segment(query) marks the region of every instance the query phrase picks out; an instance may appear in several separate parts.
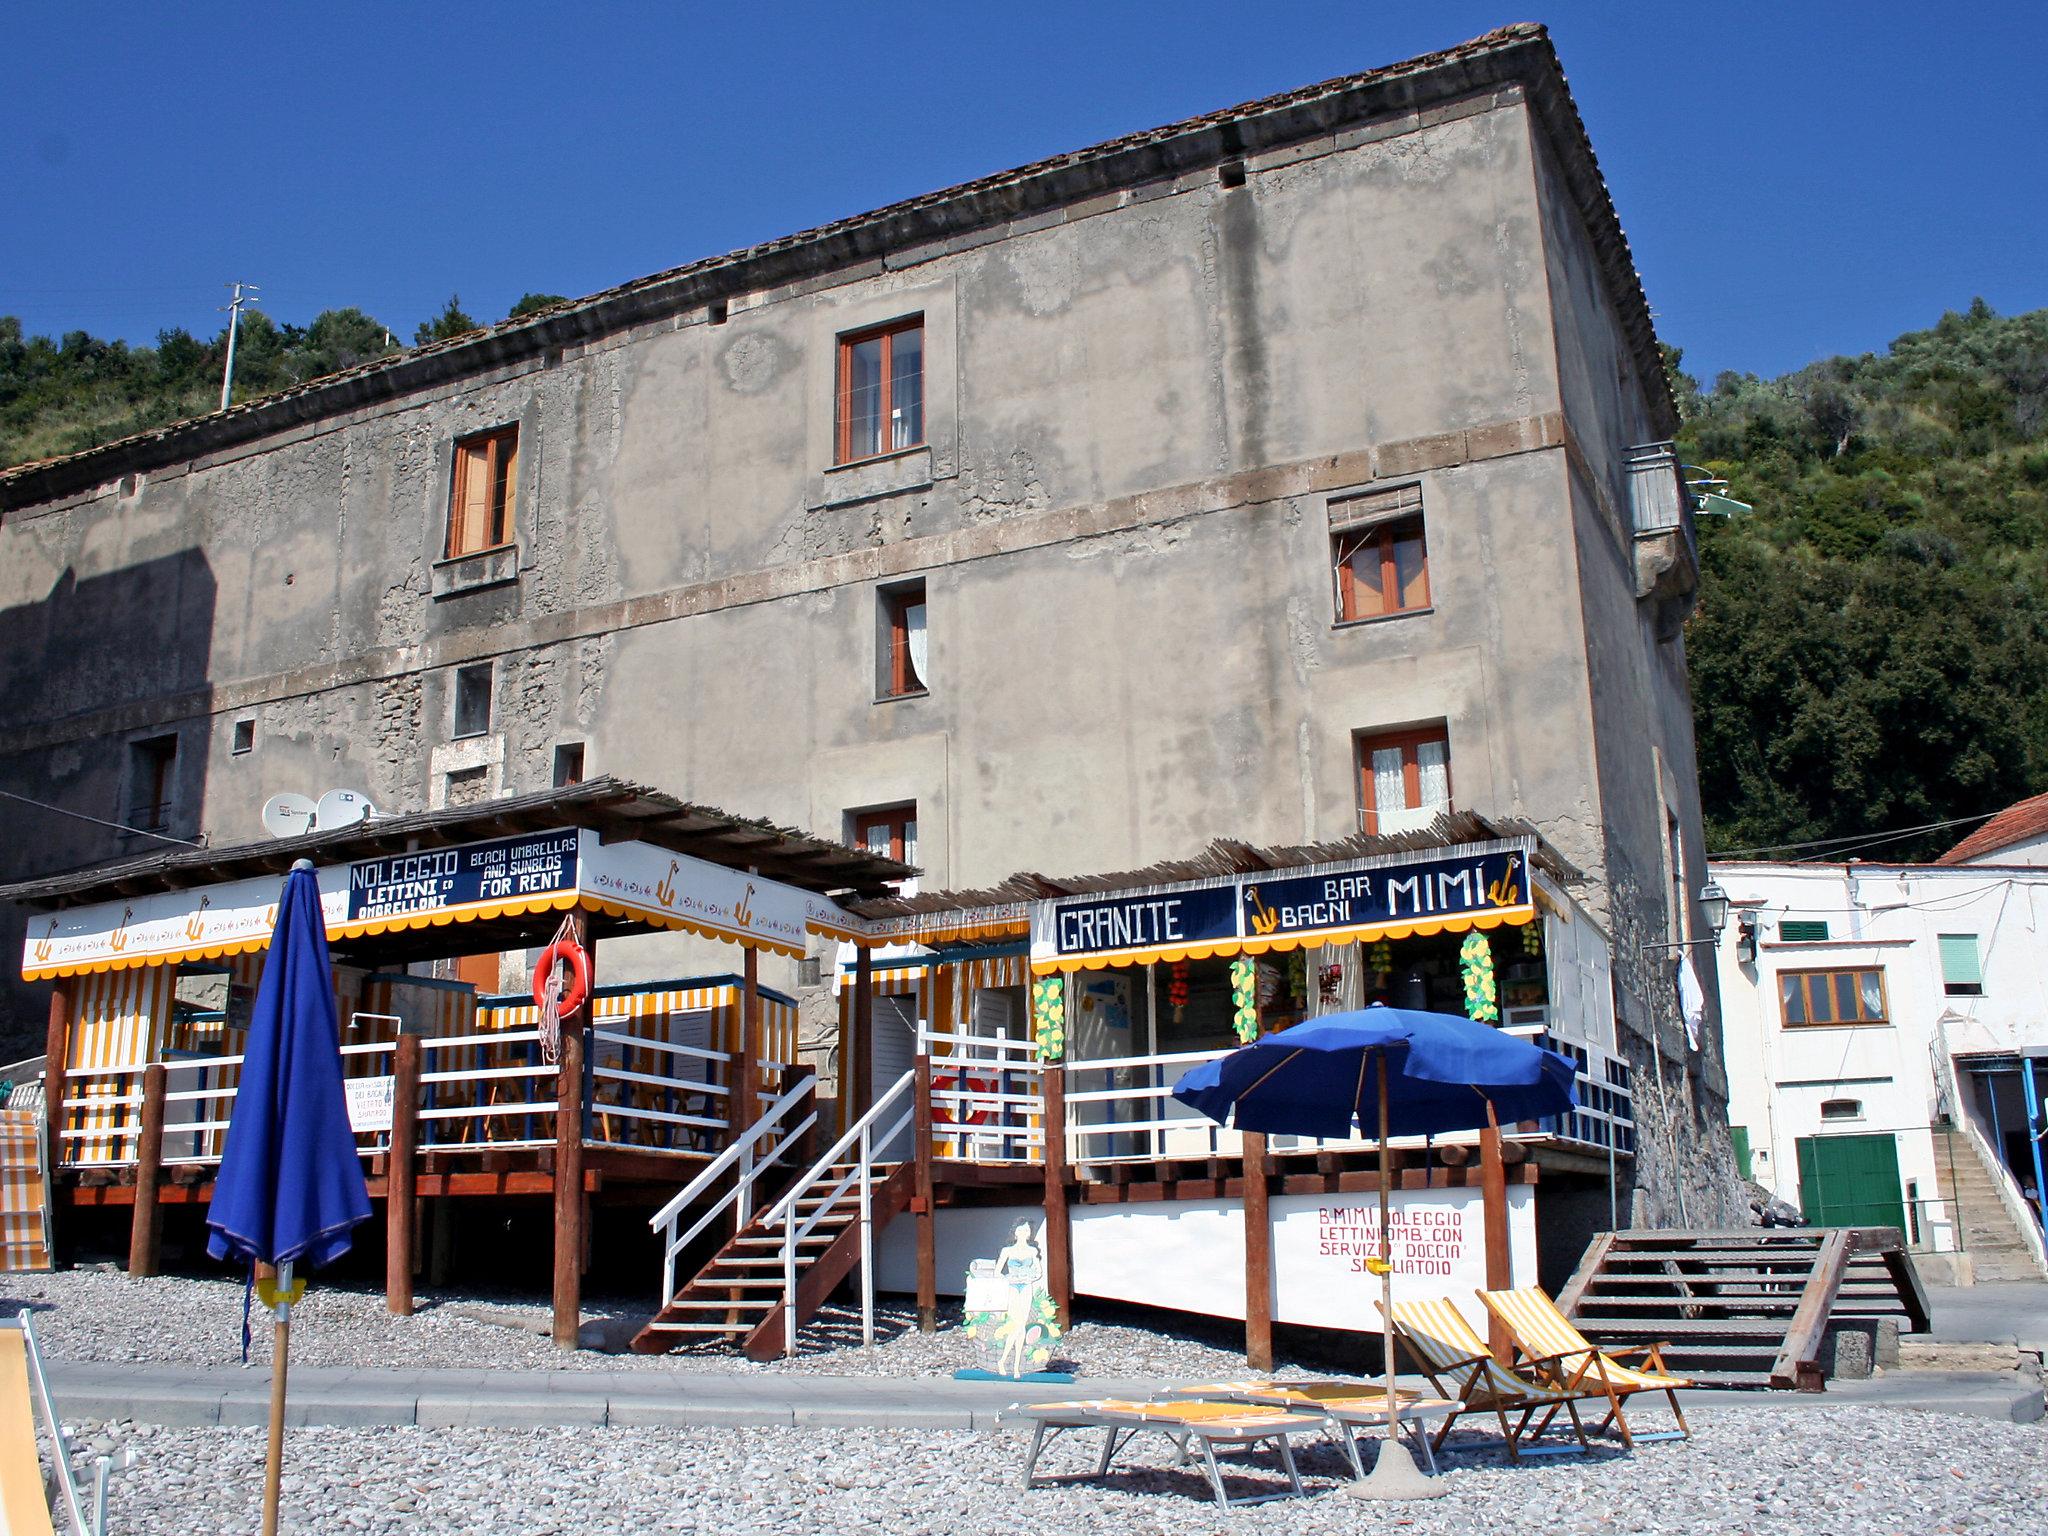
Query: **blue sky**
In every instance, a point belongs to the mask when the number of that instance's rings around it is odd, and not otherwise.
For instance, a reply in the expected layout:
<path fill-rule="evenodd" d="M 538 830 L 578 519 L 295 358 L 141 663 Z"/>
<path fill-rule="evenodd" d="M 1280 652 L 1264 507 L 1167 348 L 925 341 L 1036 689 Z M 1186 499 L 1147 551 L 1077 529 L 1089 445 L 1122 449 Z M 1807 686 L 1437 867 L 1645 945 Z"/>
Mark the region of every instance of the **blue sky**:
<path fill-rule="evenodd" d="M 1662 332 L 1706 380 L 1725 367 L 1774 374 L 1831 353 L 1871 350 L 1980 294 L 2004 313 L 2046 306 L 2048 97 L 2034 76 L 2048 41 L 2048 7 L 2021 4 L 1589 3 L 1114 4 L 670 4 L 58 4 L 18 0 L 0 11 L 9 96 L 0 138 L 0 308 L 41 333 L 80 328 L 146 343 L 166 325 L 213 334 L 230 277 L 258 282 L 272 317 L 303 323 L 323 308 L 359 304 L 405 337 L 453 291 L 479 319 L 497 319 L 527 290 L 577 294 L 1137 129 L 1445 46 L 1514 19 L 1549 23 L 1618 206 Z"/>

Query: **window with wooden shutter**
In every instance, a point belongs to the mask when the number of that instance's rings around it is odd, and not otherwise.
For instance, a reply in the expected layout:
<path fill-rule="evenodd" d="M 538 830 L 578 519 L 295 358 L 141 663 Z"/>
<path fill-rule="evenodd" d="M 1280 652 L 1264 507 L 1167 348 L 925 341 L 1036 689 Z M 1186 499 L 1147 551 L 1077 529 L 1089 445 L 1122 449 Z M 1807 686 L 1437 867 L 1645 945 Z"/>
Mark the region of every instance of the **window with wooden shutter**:
<path fill-rule="evenodd" d="M 1778 935 L 1781 942 L 1790 943 L 1811 943 L 1826 942 L 1829 937 L 1829 926 L 1825 920 L 1781 920 L 1778 925 Z"/>
<path fill-rule="evenodd" d="M 517 465 L 517 429 L 515 425 L 457 441 L 446 547 L 447 557 L 453 559 L 500 547 L 512 541 Z"/>
<path fill-rule="evenodd" d="M 1984 990 L 1977 934 L 1942 934 L 1937 937 L 1945 994 L 1952 996 L 1982 996 Z"/>
<path fill-rule="evenodd" d="M 1337 619 L 1348 623 L 1425 610 L 1432 605 L 1420 486 L 1407 486 L 1331 501 L 1328 511 Z"/>

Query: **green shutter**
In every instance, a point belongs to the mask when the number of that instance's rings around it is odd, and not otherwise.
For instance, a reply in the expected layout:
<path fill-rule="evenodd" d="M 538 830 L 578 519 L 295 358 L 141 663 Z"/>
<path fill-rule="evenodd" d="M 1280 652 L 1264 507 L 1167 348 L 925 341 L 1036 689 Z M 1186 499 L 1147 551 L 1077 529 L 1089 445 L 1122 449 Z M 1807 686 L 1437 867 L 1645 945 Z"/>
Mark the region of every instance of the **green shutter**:
<path fill-rule="evenodd" d="M 1962 986 L 1981 987 L 1982 978 L 1976 934 L 1943 934 L 1938 936 L 1941 967 L 1945 984 L 1950 987 Z"/>
<path fill-rule="evenodd" d="M 1778 927 L 1780 941 L 1788 943 L 1814 943 L 1827 941 L 1829 936 L 1828 923 L 1824 920 L 1781 920 Z"/>

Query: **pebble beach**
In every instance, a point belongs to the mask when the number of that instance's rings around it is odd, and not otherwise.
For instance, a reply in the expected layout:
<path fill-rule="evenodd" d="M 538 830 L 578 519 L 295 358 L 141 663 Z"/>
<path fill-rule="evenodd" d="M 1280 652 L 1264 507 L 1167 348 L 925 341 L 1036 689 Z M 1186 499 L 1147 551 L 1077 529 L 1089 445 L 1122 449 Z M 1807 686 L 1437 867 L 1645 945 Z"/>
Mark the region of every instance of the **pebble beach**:
<path fill-rule="evenodd" d="M 1091 1479 L 1100 1433 L 1053 1440 L 1040 1467 L 1060 1484 L 1026 1492 L 1019 1481 L 1029 1427 L 1009 1423 L 989 1431 L 836 1428 L 295 1428 L 287 1435 L 284 1530 L 584 1536 L 618 1532 L 831 1533 L 1172 1536 L 1211 1531 L 1350 1533 L 1367 1526 L 1417 1533 L 1698 1533 L 1702 1536 L 1938 1536 L 2048 1530 L 2048 1428 L 1882 1408 L 1758 1398 L 1694 1410 L 1694 1439 L 1506 1465 L 1492 1435 L 1460 1428 L 1440 1461 L 1446 1497 L 1426 1503 L 1363 1507 L 1338 1491 L 1349 1470 L 1331 1441 L 1300 1441 L 1309 1498 L 1217 1511 L 1197 1470 L 1176 1467 L 1163 1437 L 1140 1437 L 1101 1483 Z M 357 1367 L 436 1367 L 922 1377 L 976 1362 L 975 1347 L 949 1315 L 935 1334 L 919 1334 L 902 1305 L 883 1309 L 875 1348 L 862 1349 L 856 1319 L 842 1311 L 808 1332 L 801 1356 L 762 1365 L 713 1349 L 659 1357 L 556 1351 L 545 1337 L 544 1305 L 471 1292 L 428 1296 L 413 1319 L 390 1319 L 371 1290 L 316 1287 L 294 1321 L 294 1363 Z M 84 1270 L 0 1280 L 0 1310 L 33 1309 L 42 1345 L 54 1360 L 229 1366 L 239 1360 L 242 1287 L 228 1280 L 177 1277 L 135 1281 L 114 1270 Z M 73 1425 L 84 1473 L 95 1455 L 133 1453 L 110 1487 L 110 1531 L 180 1536 L 256 1529 L 264 1452 L 261 1428 L 168 1428 L 124 1421 Z M 1244 1373 L 1230 1330 L 1111 1316 L 1078 1320 L 1058 1352 L 1082 1377 L 1133 1376 L 1185 1381 Z M 1226 1463 L 1233 1496 L 1281 1487 L 1270 1456 Z M 1641 1406 L 1631 1412 L 1638 1430 L 1669 1428 L 1669 1416 Z M 268 1326 L 258 1311 L 251 1359 L 267 1362 Z M 625 1307 L 591 1312 L 630 1325 Z M 1314 1362 L 1287 1361 L 1281 1374 L 1317 1368 Z"/>

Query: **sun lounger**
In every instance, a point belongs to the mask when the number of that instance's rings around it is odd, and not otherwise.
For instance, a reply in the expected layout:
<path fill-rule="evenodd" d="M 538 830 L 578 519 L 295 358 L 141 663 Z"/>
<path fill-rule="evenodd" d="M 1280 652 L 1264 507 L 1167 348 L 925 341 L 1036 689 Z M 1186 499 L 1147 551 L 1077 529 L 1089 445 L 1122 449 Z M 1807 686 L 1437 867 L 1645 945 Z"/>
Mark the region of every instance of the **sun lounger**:
<path fill-rule="evenodd" d="M 1015 1405 L 1010 1412 L 1035 1423 L 1023 1475 L 1026 1488 L 1043 1486 L 1035 1471 L 1045 1440 L 1067 1431 L 1102 1428 L 1107 1436 L 1094 1476 L 1105 1477 L 1116 1454 L 1142 1431 L 1164 1434 L 1176 1447 L 1176 1464 L 1188 1462 L 1190 1444 L 1199 1448 L 1216 1504 L 1225 1509 L 1304 1495 L 1290 1444 L 1292 1435 L 1322 1431 L 1325 1418 L 1276 1408 L 1221 1402 L 1170 1403 L 1101 1399 Z M 1217 1448 L 1252 1447 L 1271 1441 L 1288 1480 L 1287 1489 L 1233 1498 L 1227 1494 L 1216 1456 Z"/>
<path fill-rule="evenodd" d="M 1597 1430 L 1613 1422 L 1625 1444 L 1632 1448 L 1639 1441 L 1687 1439 L 1690 1433 L 1675 1393 L 1695 1383 L 1664 1368 L 1661 1343 L 1610 1351 L 1595 1346 L 1570 1322 L 1539 1287 L 1510 1290 L 1478 1292 L 1480 1301 L 1507 1327 L 1526 1362 L 1548 1386 L 1583 1397 L 1606 1398 L 1610 1411 Z M 1675 1432 L 1633 1434 L 1622 1409 L 1627 1398 L 1641 1391 L 1663 1391 L 1679 1426 Z M 1624 1363 L 1623 1356 L 1643 1356 L 1645 1369 Z"/>
<path fill-rule="evenodd" d="M 1383 1430 L 1388 1419 L 1386 1396 L 1379 1382 L 1344 1380 L 1284 1381 L 1254 1380 L 1195 1385 L 1173 1389 L 1169 1396 L 1182 1399 L 1247 1403 L 1321 1415 L 1344 1447 L 1356 1477 L 1366 1475 L 1353 1432 Z M 1435 1472 L 1433 1449 L 1427 1430 L 1427 1419 L 1461 1411 L 1454 1400 L 1397 1386 L 1394 1391 L 1396 1420 L 1411 1433 L 1429 1471 Z"/>
<path fill-rule="evenodd" d="M 100 1458 L 95 1515 L 89 1522 L 70 1466 L 73 1449 L 54 1408 L 26 1309 L 13 1318 L 0 1318 L 0 1531 L 9 1536 L 50 1536 L 60 1528 L 68 1536 L 103 1536 L 105 1517 L 105 1483 L 113 1462 Z M 55 1449 L 55 1519 L 48 1499 L 37 1443 L 37 1414 Z"/>
<path fill-rule="evenodd" d="M 1574 1391 L 1523 1377 L 1494 1360 L 1486 1344 L 1448 1299 L 1395 1302 L 1391 1323 L 1438 1393 L 1457 1402 L 1456 1411 L 1447 1415 L 1435 1438 L 1438 1449 L 1460 1416 L 1471 1413 L 1493 1413 L 1512 1461 L 1526 1454 L 1563 1454 L 1590 1449 L 1575 1404 L 1584 1398 L 1602 1396 L 1598 1390 Z M 1542 1435 L 1561 1408 L 1568 1413 L 1577 1441 L 1577 1446 L 1524 1444 Z M 1530 1419 L 1540 1411 L 1542 1417 L 1531 1431 Z"/>

